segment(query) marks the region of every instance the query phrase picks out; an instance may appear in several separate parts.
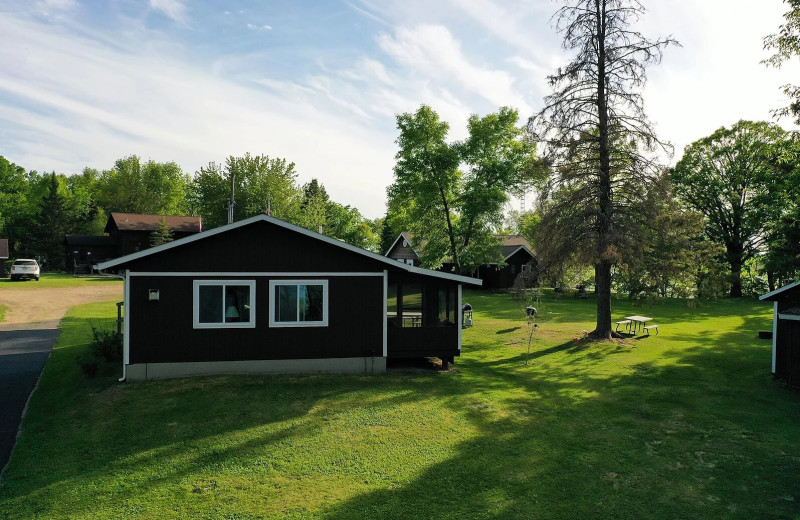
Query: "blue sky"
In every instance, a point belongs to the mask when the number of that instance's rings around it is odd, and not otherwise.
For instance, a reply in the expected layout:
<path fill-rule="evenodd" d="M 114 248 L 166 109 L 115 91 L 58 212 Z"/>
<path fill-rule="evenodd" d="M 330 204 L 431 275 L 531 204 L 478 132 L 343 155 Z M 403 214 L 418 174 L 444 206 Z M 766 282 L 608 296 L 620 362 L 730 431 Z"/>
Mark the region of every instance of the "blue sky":
<path fill-rule="evenodd" d="M 430 104 L 451 126 L 451 138 L 463 138 L 468 115 L 490 113 L 505 104 L 519 109 L 522 121 L 539 108 L 548 91 L 545 76 L 569 59 L 548 20 L 559 4 L 549 0 L 400 0 L 190 2 L 186 0 L 5 0 L 0 7 L 0 154 L 30 169 L 75 173 L 87 166 L 108 170 L 116 159 L 131 154 L 160 161 L 174 160 L 191 174 L 207 163 L 247 152 L 285 158 L 296 163 L 300 183 L 318 177 L 335 200 L 358 207 L 369 218 L 384 213 L 385 187 L 391 182 L 396 146 L 395 113 L 413 111 L 422 103 Z M 785 7 L 780 0 L 645 0 L 650 11 L 640 27 L 649 37 L 674 35 L 684 46 L 667 50 L 662 64 L 651 68 L 645 93 L 646 109 L 661 136 L 675 144 L 677 159 L 685 145 L 739 119 L 770 119 L 769 110 L 785 104 L 777 87 L 800 77 L 798 65 L 772 70 L 760 65 L 762 37 L 778 28 Z"/>

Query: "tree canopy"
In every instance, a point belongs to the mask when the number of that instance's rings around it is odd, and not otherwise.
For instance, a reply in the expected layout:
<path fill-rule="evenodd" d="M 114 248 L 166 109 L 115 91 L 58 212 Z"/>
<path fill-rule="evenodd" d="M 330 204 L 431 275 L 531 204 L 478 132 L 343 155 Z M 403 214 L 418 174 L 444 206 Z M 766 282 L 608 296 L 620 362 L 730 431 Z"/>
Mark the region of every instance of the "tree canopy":
<path fill-rule="evenodd" d="M 730 128 L 720 128 L 712 134 L 689 145 L 671 173 L 676 192 L 683 201 L 706 217 L 706 232 L 711 240 L 724 245 L 726 260 L 731 269 L 730 296 L 742 296 L 742 269 L 746 261 L 755 256 L 764 244 L 764 223 L 775 220 L 777 207 L 773 198 L 779 186 L 779 178 L 775 160 L 776 147 L 787 138 L 786 132 L 776 125 L 764 122 L 739 121 Z"/>
<path fill-rule="evenodd" d="M 764 37 L 764 49 L 775 52 L 761 63 L 778 68 L 794 57 L 800 57 L 800 0 L 784 0 L 791 8 L 783 15 L 785 22 L 779 28 L 779 32 Z M 800 124 L 800 86 L 787 84 L 782 87 L 783 92 L 790 100 L 789 106 L 773 111 L 778 117 L 790 115 L 794 117 L 796 124 Z"/>
<path fill-rule="evenodd" d="M 531 174 L 535 149 L 532 143 L 524 139 L 518 124 L 518 111 L 507 107 L 481 118 L 473 114 L 468 121 L 469 137 L 463 142 L 447 142 L 449 127 L 429 106 L 423 105 L 415 112 L 397 115 L 397 124 L 400 134 L 397 140 L 400 149 L 396 155 L 395 180 L 388 190 L 390 208 L 403 208 L 393 214 L 405 230 L 415 233 L 422 266 L 436 268 L 447 261 L 457 273 L 468 272 L 480 264 L 498 261 L 497 241 L 492 235 L 493 230 L 502 226 L 504 205 L 510 192 L 519 189 Z"/>

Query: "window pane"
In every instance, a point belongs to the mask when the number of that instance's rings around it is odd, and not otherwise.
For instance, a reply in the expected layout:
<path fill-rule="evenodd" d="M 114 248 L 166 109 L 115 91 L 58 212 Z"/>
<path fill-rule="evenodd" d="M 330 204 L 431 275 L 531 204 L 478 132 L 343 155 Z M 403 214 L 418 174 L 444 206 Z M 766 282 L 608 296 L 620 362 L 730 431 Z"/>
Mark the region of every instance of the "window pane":
<path fill-rule="evenodd" d="M 199 314 L 198 318 L 200 323 L 222 323 L 222 294 L 223 286 L 206 285 L 206 286 L 201 285 L 199 288 Z"/>
<path fill-rule="evenodd" d="M 276 288 L 275 300 L 277 303 L 275 313 L 275 320 L 278 322 L 293 322 L 297 321 L 297 285 L 278 285 Z"/>
<path fill-rule="evenodd" d="M 299 304 L 299 317 L 298 321 L 323 321 L 323 285 L 300 285 L 299 288 L 300 299 Z"/>
<path fill-rule="evenodd" d="M 229 323 L 234 322 L 250 322 L 250 286 L 225 286 L 225 322 Z"/>
<path fill-rule="evenodd" d="M 389 326 L 399 326 L 399 323 L 397 313 L 397 297 L 398 287 L 396 283 L 394 284 L 389 284 L 387 288 L 387 317 Z"/>
<path fill-rule="evenodd" d="M 455 323 L 455 292 L 452 287 L 442 287 L 439 291 L 439 326 L 453 326 Z"/>
<path fill-rule="evenodd" d="M 422 287 L 418 284 L 402 284 L 402 327 L 422 327 L 422 313 L 423 307 L 422 296 Z"/>

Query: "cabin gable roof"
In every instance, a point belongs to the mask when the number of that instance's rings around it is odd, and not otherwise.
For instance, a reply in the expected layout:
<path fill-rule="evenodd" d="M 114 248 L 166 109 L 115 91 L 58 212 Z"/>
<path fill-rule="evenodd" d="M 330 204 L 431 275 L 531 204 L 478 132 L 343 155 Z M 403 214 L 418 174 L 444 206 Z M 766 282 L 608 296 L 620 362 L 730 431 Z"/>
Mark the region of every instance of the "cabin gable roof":
<path fill-rule="evenodd" d="M 800 281 L 798 281 L 780 288 L 760 296 L 758 300 L 774 301 L 780 296 L 787 291 L 794 292 L 793 290 L 800 292 Z"/>
<path fill-rule="evenodd" d="M 402 264 L 391 259 L 263 214 L 222 226 L 97 265 L 100 270 L 115 268 L 146 272 L 305 272 L 320 271 L 320 266 L 325 266 L 324 270 L 334 272 L 379 272 L 385 270 L 403 270 L 480 286 L 481 281 L 473 278 L 416 268 Z"/>
<path fill-rule="evenodd" d="M 187 233 L 197 233 L 202 231 L 202 221 L 200 216 L 193 216 L 164 215 L 111 212 L 104 231 L 109 232 L 114 228 L 120 231 L 142 231 L 149 232 L 156 231 L 162 218 L 166 221 L 167 226 L 172 232 Z"/>

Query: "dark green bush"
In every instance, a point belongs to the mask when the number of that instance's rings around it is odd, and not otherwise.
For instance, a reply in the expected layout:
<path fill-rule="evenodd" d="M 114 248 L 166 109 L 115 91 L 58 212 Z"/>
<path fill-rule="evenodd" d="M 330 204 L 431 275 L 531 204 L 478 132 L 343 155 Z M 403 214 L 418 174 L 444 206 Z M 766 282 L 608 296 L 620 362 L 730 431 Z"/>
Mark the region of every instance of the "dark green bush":
<path fill-rule="evenodd" d="M 122 345 L 121 336 L 117 335 L 115 331 L 92 327 L 92 340 L 89 345 L 89 349 L 87 353 L 79 357 L 77 361 L 86 377 L 93 378 L 97 376 L 102 366 L 105 373 L 111 364 L 117 363 L 122 360 Z"/>
<path fill-rule="evenodd" d="M 114 330 L 100 329 L 92 327 L 92 331 L 93 339 L 90 345 L 90 350 L 95 357 L 100 358 L 108 362 L 118 362 L 122 360 L 123 352 L 121 336 L 117 335 Z"/>

